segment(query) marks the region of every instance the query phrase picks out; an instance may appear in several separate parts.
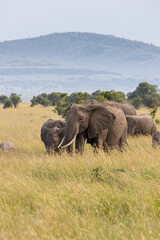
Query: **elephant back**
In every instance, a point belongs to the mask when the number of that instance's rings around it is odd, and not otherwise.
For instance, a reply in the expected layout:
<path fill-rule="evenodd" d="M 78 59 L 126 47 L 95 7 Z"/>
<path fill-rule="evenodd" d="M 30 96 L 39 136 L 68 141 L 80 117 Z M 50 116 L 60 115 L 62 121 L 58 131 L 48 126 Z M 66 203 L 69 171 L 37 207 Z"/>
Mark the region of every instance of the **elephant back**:
<path fill-rule="evenodd" d="M 119 108 L 123 111 L 125 115 L 137 115 L 135 107 L 130 103 L 125 102 L 121 102 L 109 101 L 108 100 L 104 102 L 104 105 L 107 106 L 118 108 Z"/>
<path fill-rule="evenodd" d="M 137 115 L 135 107 L 130 103 L 124 102 L 118 102 L 117 104 L 123 111 L 125 115 Z"/>

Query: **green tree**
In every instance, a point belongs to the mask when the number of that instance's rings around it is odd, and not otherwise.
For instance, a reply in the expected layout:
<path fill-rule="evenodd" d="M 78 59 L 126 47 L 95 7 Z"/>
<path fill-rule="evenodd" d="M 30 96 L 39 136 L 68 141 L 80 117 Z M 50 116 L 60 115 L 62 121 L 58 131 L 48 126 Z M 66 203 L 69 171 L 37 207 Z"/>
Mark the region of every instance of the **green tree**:
<path fill-rule="evenodd" d="M 4 108 L 5 109 L 6 108 L 10 108 L 14 105 L 13 104 L 10 98 L 7 98 L 4 103 L 3 109 Z"/>
<path fill-rule="evenodd" d="M 72 103 L 66 102 L 61 102 L 57 103 L 57 104 L 54 110 L 53 111 L 63 118 L 66 118 L 68 112 L 72 105 Z"/>
<path fill-rule="evenodd" d="M 61 101 L 65 98 L 66 102 L 68 100 L 67 97 L 68 99 L 68 94 L 66 93 L 57 92 L 53 92 L 49 94 L 48 93 L 48 98 L 51 102 L 52 107 L 53 106 L 57 104 L 57 103 Z"/>
<path fill-rule="evenodd" d="M 94 91 L 92 94 L 91 92 L 91 97 L 92 99 L 96 99 L 96 98 L 101 92 L 101 90 L 98 90 Z"/>
<path fill-rule="evenodd" d="M 48 98 L 44 97 L 41 99 L 41 105 L 43 105 L 45 107 L 52 105 L 51 104 L 50 100 Z"/>
<path fill-rule="evenodd" d="M 4 105 L 5 100 L 9 99 L 8 98 L 7 96 L 3 95 L 1 95 L 0 98 L 0 103 L 3 103 Z"/>
<path fill-rule="evenodd" d="M 100 92 L 98 96 L 96 98 L 97 100 L 99 97 L 99 96 L 103 96 L 104 98 L 104 100 L 114 101 L 118 102 L 122 102 L 126 100 L 126 96 L 125 93 L 124 93 L 120 91 L 117 92 L 113 90 L 109 91 L 104 91 Z"/>
<path fill-rule="evenodd" d="M 39 104 L 37 100 L 37 98 L 38 97 L 34 96 L 33 97 L 31 100 L 31 107 L 32 107 Z"/>
<path fill-rule="evenodd" d="M 158 107 L 156 103 L 152 104 L 151 107 L 152 109 L 149 115 L 154 119 L 157 111 L 158 109 Z"/>
<path fill-rule="evenodd" d="M 34 96 L 31 100 L 31 107 L 36 106 L 34 105 L 40 104 L 44 106 L 55 106 L 58 102 L 63 101 L 68 101 L 68 97 L 67 93 L 55 92 L 53 92 L 49 94 L 43 93 L 37 96 Z"/>
<path fill-rule="evenodd" d="M 21 101 L 20 95 L 18 95 L 15 93 L 11 93 L 10 98 L 10 99 L 14 106 L 16 108 Z"/>
<path fill-rule="evenodd" d="M 132 102 L 134 102 L 133 99 L 137 99 L 139 97 L 141 98 L 141 102 L 144 106 L 151 107 L 151 105 L 155 103 L 156 104 L 159 106 L 160 106 L 160 97 L 159 90 L 157 86 L 158 85 L 154 85 L 147 83 L 149 82 L 143 82 L 139 84 L 135 91 L 131 92 L 130 91 L 127 95 L 127 99 Z"/>
<path fill-rule="evenodd" d="M 69 97 L 69 102 L 72 103 L 78 103 L 76 104 L 81 103 L 83 103 L 81 102 L 91 98 L 91 95 L 90 94 L 86 92 L 82 93 L 83 92 L 78 92 L 76 93 L 72 93 Z"/>
<path fill-rule="evenodd" d="M 133 104 L 137 110 L 138 109 L 141 107 L 142 103 L 142 98 L 138 96 L 134 98 L 131 100 L 132 105 Z"/>
<path fill-rule="evenodd" d="M 41 104 L 43 106 L 47 106 L 51 105 L 51 103 L 49 99 L 48 100 L 48 95 L 45 93 L 43 93 L 37 96 L 33 96 L 33 98 L 31 100 L 31 107 L 35 106 L 36 105 Z"/>
<path fill-rule="evenodd" d="M 99 94 L 99 95 L 95 97 L 95 101 L 96 100 L 99 102 L 105 102 L 103 101 L 107 100 L 104 96 Z"/>

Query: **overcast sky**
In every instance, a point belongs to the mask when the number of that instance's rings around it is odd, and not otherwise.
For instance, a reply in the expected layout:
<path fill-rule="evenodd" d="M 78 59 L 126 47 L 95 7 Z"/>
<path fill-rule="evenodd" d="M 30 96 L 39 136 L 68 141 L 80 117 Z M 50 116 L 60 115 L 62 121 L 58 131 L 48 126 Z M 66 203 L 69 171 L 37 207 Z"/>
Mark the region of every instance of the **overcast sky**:
<path fill-rule="evenodd" d="M 0 41 L 10 40 L 44 35 L 56 32 L 69 32 L 73 31 L 80 32 L 92 32 L 104 34 L 114 35 L 118 37 L 123 37 L 129 39 L 142 41 L 155 44 L 160 46 L 160 0 L 0 0 Z"/>

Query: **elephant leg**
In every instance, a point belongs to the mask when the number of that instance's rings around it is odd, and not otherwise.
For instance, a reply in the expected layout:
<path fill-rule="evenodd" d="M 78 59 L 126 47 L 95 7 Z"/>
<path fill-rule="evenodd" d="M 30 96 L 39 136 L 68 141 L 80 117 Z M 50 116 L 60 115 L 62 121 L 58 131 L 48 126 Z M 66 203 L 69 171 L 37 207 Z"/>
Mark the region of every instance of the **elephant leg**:
<path fill-rule="evenodd" d="M 106 142 L 108 131 L 108 129 L 106 129 L 104 130 L 98 134 L 97 140 L 96 144 L 99 149 L 103 149 L 104 151 L 108 151 L 107 142 Z"/>
<path fill-rule="evenodd" d="M 75 147 L 76 153 L 83 153 L 84 151 L 85 137 L 85 135 L 83 134 L 78 134 L 76 138 Z"/>
<path fill-rule="evenodd" d="M 153 135 L 158 131 L 156 126 L 153 126 L 151 130 L 151 136 L 155 136 Z"/>
<path fill-rule="evenodd" d="M 98 148 L 97 138 L 98 137 L 91 139 L 87 139 L 87 143 L 91 145 L 92 146 L 94 150 L 93 151 L 94 153 L 98 153 L 97 146 Z"/>
<path fill-rule="evenodd" d="M 127 145 L 128 147 L 127 138 L 127 129 L 125 128 L 123 133 L 119 141 L 119 145 L 120 149 L 124 149 Z"/>
<path fill-rule="evenodd" d="M 108 132 L 106 139 L 106 141 L 105 141 L 108 147 L 108 151 L 109 150 L 115 149 L 120 150 L 119 144 L 121 136 L 120 134 L 118 135 L 116 131 L 113 131 L 113 129 L 110 129 Z"/>

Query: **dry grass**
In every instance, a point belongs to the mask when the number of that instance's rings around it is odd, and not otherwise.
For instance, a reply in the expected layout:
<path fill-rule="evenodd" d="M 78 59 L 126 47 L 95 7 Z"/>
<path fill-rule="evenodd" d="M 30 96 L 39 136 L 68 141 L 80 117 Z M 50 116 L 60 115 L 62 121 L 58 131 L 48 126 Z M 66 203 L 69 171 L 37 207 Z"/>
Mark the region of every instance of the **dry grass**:
<path fill-rule="evenodd" d="M 53 113 L 51 107 L 45 108 L 38 106 L 31 109 L 28 104 L 21 104 L 18 109 L 4 109 L 0 108 L 0 142 L 8 140 L 14 142 L 16 149 L 13 153 L 10 152 L 0 153 L 0 239 L 12 239 L 16 240 L 23 239 L 43 240 L 62 239 L 86 239 L 112 239 L 132 239 L 136 240 L 145 239 L 160 239 L 160 150 L 153 150 L 151 144 L 151 137 L 128 138 L 130 148 L 123 153 L 117 151 L 113 151 L 108 155 L 101 152 L 98 155 L 94 154 L 91 147 L 87 145 L 83 156 L 77 155 L 70 156 L 65 153 L 61 155 L 48 156 L 40 139 L 40 129 L 43 122 L 49 118 L 59 119 L 59 117 Z M 147 113 L 148 109 L 141 109 L 139 113 Z M 156 117 L 160 118 L 160 111 Z"/>

